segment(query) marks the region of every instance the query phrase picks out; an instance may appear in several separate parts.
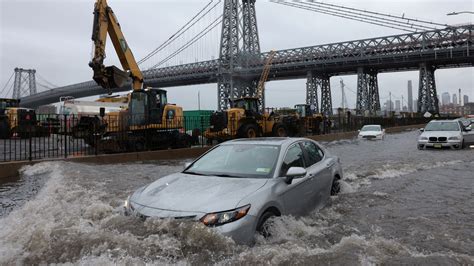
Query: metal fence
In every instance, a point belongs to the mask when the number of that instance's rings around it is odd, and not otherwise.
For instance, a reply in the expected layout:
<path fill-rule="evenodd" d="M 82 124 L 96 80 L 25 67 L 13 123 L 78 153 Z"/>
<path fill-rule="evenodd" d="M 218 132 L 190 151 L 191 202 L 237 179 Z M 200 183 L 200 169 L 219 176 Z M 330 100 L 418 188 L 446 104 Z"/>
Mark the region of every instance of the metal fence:
<path fill-rule="evenodd" d="M 183 147 L 212 145 L 224 140 L 238 137 L 238 134 L 228 134 L 235 129 L 216 130 L 209 116 L 193 116 L 175 117 L 171 113 L 170 116 L 165 115 L 162 119 L 154 120 L 144 116 L 138 116 L 132 117 L 123 115 L 89 116 L 65 115 L 38 115 L 34 118 L 27 121 L 14 121 L 0 120 L 0 162 L 17 161 L 28 161 L 46 159 L 75 157 L 108 153 L 135 152 L 150 150 L 182 148 Z M 379 124 L 385 127 L 401 126 L 428 123 L 429 119 L 423 118 L 375 118 L 351 116 L 334 116 L 329 118 L 321 118 L 317 124 L 302 123 L 300 130 L 288 132 L 289 136 L 303 136 L 341 132 L 354 131 L 367 124 Z M 214 137 L 218 141 L 210 141 L 208 132 L 214 132 Z M 227 121 L 226 125 L 234 124 L 235 121 Z M 148 126 L 140 126 L 144 123 Z"/>

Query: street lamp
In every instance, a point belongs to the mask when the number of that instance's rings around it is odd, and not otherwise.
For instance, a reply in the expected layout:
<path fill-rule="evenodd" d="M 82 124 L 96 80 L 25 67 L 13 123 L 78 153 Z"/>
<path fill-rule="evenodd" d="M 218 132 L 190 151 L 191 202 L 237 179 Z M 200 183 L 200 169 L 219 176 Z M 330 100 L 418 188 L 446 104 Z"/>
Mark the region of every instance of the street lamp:
<path fill-rule="evenodd" d="M 453 12 L 446 14 L 449 16 L 453 15 L 466 14 L 474 14 L 474 12 L 472 11 L 461 11 L 459 12 Z"/>

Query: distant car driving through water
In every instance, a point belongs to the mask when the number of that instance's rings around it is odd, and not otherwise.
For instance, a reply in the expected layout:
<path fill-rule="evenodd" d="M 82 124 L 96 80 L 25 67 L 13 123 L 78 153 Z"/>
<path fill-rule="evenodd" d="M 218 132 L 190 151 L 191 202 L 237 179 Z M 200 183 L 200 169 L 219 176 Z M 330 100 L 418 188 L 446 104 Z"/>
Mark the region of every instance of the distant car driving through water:
<path fill-rule="evenodd" d="M 195 221 L 213 228 L 224 235 L 232 237 L 237 243 L 252 244 L 256 232 L 266 235 L 270 217 L 284 215 L 300 216 L 325 205 L 330 196 L 338 193 L 340 189 L 339 181 L 342 177 L 342 169 L 338 158 L 329 154 L 328 151 L 312 140 L 300 138 L 261 138 L 259 139 L 243 139 L 226 142 L 217 146 L 187 166 L 184 171 L 166 176 L 135 191 L 125 202 L 126 213 L 145 217 L 170 218 Z"/>
<path fill-rule="evenodd" d="M 472 134 L 470 127 L 464 127 L 460 121 L 456 120 L 440 120 L 438 121 L 433 121 L 429 122 L 425 128 L 420 130 L 423 132 L 419 137 L 418 142 L 418 149 L 431 148 L 448 148 L 461 149 L 466 146 L 470 144 L 474 144 L 474 134 Z"/>
<path fill-rule="evenodd" d="M 358 139 L 377 140 L 383 140 L 385 136 L 385 131 L 386 130 L 382 129 L 381 125 L 364 125 L 360 131 L 359 129 Z"/>

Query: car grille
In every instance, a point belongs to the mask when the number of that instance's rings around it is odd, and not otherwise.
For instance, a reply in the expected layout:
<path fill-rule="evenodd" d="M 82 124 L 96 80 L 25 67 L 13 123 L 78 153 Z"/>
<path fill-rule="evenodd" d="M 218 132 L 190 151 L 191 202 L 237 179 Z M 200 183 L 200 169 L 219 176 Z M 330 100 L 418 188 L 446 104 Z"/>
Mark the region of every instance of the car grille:
<path fill-rule="evenodd" d="M 447 137 L 430 137 L 429 140 L 429 142 L 434 143 L 443 143 L 447 142 Z"/>
<path fill-rule="evenodd" d="M 371 135 L 367 135 L 362 137 L 365 139 L 372 139 L 377 138 L 375 136 Z"/>

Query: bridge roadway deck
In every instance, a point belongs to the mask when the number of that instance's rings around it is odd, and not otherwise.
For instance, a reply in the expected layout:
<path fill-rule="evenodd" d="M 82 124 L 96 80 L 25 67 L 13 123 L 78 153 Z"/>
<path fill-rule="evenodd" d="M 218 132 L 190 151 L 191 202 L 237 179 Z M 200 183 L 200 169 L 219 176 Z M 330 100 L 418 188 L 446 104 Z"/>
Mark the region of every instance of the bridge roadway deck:
<path fill-rule="evenodd" d="M 471 67 L 474 63 L 473 35 L 474 25 L 472 24 L 431 31 L 391 36 L 307 47 L 277 51 L 273 62 L 269 80 L 279 80 L 304 78 L 309 71 L 331 75 L 354 74 L 358 68 L 366 68 L 380 72 L 389 72 L 413 70 L 417 70 L 422 62 L 440 68 Z M 147 86 L 160 87 L 168 87 L 212 83 L 216 83 L 219 72 L 219 59 L 144 71 L 145 82 Z M 21 99 L 23 107 L 34 107 L 57 102 L 61 96 L 86 97 L 105 93 L 103 89 L 96 85 L 94 81 L 90 81 L 57 88 Z M 260 76 L 267 53 L 263 53 L 258 56 L 241 63 L 242 67 L 234 67 L 234 75 L 249 79 L 253 79 Z M 131 87 L 127 85 L 114 91 L 128 91 Z"/>

